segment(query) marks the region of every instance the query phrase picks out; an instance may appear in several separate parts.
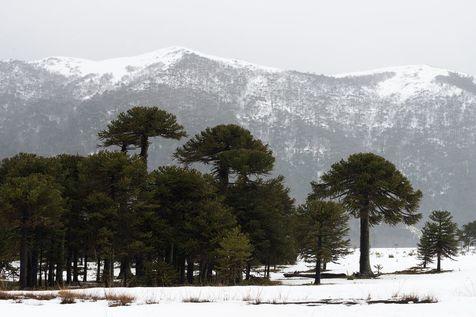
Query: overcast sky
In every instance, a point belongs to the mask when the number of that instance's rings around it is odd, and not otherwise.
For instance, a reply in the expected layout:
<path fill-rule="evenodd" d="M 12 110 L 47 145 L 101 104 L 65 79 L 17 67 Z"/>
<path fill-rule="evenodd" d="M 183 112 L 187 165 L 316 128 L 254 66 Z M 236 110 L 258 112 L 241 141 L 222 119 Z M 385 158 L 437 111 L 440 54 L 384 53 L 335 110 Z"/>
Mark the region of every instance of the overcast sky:
<path fill-rule="evenodd" d="M 476 0 L 225 0 L 0 0 L 0 59 L 36 59 L 54 55 L 70 56 L 97 59 L 134 55 L 165 47 L 177 45 L 219 56 L 236 58 L 274 67 L 329 74 L 362 70 L 386 66 L 413 64 L 426 64 L 476 75 Z"/>

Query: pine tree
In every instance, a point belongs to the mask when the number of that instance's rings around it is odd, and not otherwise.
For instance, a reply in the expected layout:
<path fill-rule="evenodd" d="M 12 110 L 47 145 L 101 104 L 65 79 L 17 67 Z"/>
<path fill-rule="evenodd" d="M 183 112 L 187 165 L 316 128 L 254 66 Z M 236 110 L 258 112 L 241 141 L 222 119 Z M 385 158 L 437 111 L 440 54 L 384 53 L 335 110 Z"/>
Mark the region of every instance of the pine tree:
<path fill-rule="evenodd" d="M 54 270 L 55 264 L 58 271 L 62 269 L 61 265 L 62 261 L 61 255 L 63 238 L 61 229 L 56 230 L 50 227 L 47 231 L 45 227 L 39 226 L 29 234 L 29 241 L 27 253 L 29 254 L 28 262 L 22 261 L 27 264 L 21 270 L 26 278 L 26 287 L 37 287 L 37 276 L 42 267 L 42 256 L 45 252 L 45 257 L 50 268 L 51 277 L 49 281 L 50 286 L 54 284 Z M 33 175 L 42 175 L 50 179 L 52 186 L 56 186 L 56 175 L 57 165 L 55 160 L 28 153 L 21 153 L 1 161 L 0 168 L 0 184 L 6 184 L 10 179 L 29 177 Z M 61 279 L 62 275 L 57 275 L 57 283 L 61 284 Z M 52 243 L 53 236 L 56 236 L 58 243 Z"/>
<path fill-rule="evenodd" d="M 198 262 L 200 271 L 199 278 L 201 283 L 207 282 L 210 277 L 214 263 L 213 253 L 218 247 L 218 243 L 225 234 L 232 228 L 236 226 L 236 220 L 229 208 L 224 205 L 212 178 L 208 175 L 204 175 L 197 170 L 172 166 L 168 167 L 162 167 L 150 174 L 148 187 L 150 192 L 149 204 L 154 207 L 155 216 L 151 229 L 154 234 L 153 239 L 155 245 L 160 246 L 156 251 L 155 257 L 165 258 L 166 263 L 174 266 L 179 271 L 185 273 L 185 261 L 187 264 L 187 280 L 190 285 L 193 281 L 194 262 Z M 184 273 L 179 282 L 183 283 L 185 279 Z"/>
<path fill-rule="evenodd" d="M 147 177 L 147 173 L 144 161 L 138 156 L 129 157 L 125 153 L 103 151 L 88 157 L 81 162 L 79 168 L 79 177 L 86 202 L 85 211 L 89 223 L 94 230 L 96 245 L 99 254 L 104 257 L 104 283 L 109 287 L 113 278 L 113 264 L 115 259 L 119 259 L 123 268 L 123 273 L 128 271 L 130 259 L 138 250 L 141 236 L 136 229 L 141 218 L 136 207 L 139 203 L 139 199 Z M 127 284 L 127 273 L 122 276 L 124 285 Z"/>
<path fill-rule="evenodd" d="M 476 245 L 476 221 L 474 221 L 468 223 L 464 225 L 460 233 L 460 239 L 463 244 L 464 247 L 468 247 Z"/>
<path fill-rule="evenodd" d="M 418 258 L 422 261 L 422 265 L 425 269 L 429 263 L 433 263 L 433 253 L 431 240 L 430 233 L 428 225 L 425 225 L 422 230 L 422 234 L 420 238 L 420 240 L 417 246 Z"/>
<path fill-rule="evenodd" d="M 130 146 L 138 146 L 140 149 L 140 155 L 147 164 L 148 150 L 150 142 L 150 138 L 159 136 L 165 138 L 178 140 L 187 135 L 182 125 L 178 124 L 175 116 L 157 107 L 134 107 L 124 112 L 120 113 L 117 119 L 113 120 L 108 126 L 106 130 L 99 132 L 99 137 L 103 142 L 103 146 L 108 146 L 115 145 L 121 147 L 121 151 L 126 152 Z"/>
<path fill-rule="evenodd" d="M 270 149 L 259 140 L 255 139 L 249 131 L 237 125 L 230 124 L 228 125 L 219 125 L 213 128 L 208 128 L 196 135 L 191 139 L 182 147 L 178 149 L 174 155 L 180 162 L 187 164 L 198 162 L 212 165 L 214 174 L 217 178 L 223 191 L 227 190 L 232 172 L 233 173 L 247 179 L 251 175 L 260 175 L 268 173 L 272 170 L 274 163 L 274 158 Z"/>
<path fill-rule="evenodd" d="M 441 258 L 448 258 L 453 259 L 457 254 L 458 249 L 457 230 L 457 224 L 453 222 L 450 212 L 446 211 L 433 211 L 430 216 L 430 221 L 425 226 L 427 229 L 427 235 L 429 242 L 429 248 L 431 255 L 437 257 L 437 271 L 441 272 Z"/>
<path fill-rule="evenodd" d="M 241 281 L 243 268 L 251 255 L 252 247 L 249 240 L 245 234 L 241 233 L 238 228 L 234 228 L 219 242 L 220 247 L 217 251 L 217 269 L 220 279 L 225 283 L 235 285 Z"/>
<path fill-rule="evenodd" d="M 62 154 L 54 158 L 56 164 L 55 177 L 57 183 L 61 186 L 62 196 L 65 201 L 65 208 L 62 217 L 62 222 L 65 227 L 64 244 L 66 260 L 66 281 L 68 284 L 75 283 L 79 283 L 79 279 L 78 262 L 80 253 L 87 254 L 87 235 L 86 218 L 82 203 L 83 197 L 80 189 L 79 166 L 84 157 L 77 155 L 72 155 Z M 58 278 L 62 279 L 62 273 Z M 58 271 L 62 271 L 61 267 Z"/>
<path fill-rule="evenodd" d="M 63 208 L 64 202 L 62 198 L 60 189 L 52 177 L 40 174 L 32 174 L 28 176 L 18 177 L 9 177 L 0 187 L 0 218 L 5 219 L 9 225 L 10 229 L 16 231 L 20 238 L 20 288 L 23 289 L 36 286 L 36 282 L 37 270 L 32 268 L 37 268 L 37 260 L 32 255 L 32 249 L 31 247 L 34 243 L 36 234 L 40 231 L 47 231 L 54 232 L 62 226 L 60 219 Z"/>
<path fill-rule="evenodd" d="M 313 182 L 312 185 L 315 197 L 322 198 L 338 199 L 352 216 L 360 219 L 360 276 L 372 276 L 369 254 L 370 250 L 369 235 L 369 227 L 383 222 L 392 225 L 402 222 L 406 224 L 415 224 L 422 216 L 417 211 L 422 194 L 419 190 L 415 191 L 407 178 L 398 171 L 393 164 L 381 157 L 371 153 L 359 153 L 351 155 L 347 160 L 342 160 L 332 165 L 331 170 L 324 174 L 319 182 Z"/>
<path fill-rule="evenodd" d="M 239 181 L 227 191 L 226 203 L 231 207 L 237 218 L 241 229 L 248 237 L 253 247 L 252 255 L 246 269 L 246 279 L 250 278 L 251 265 L 265 265 L 265 275 L 269 278 L 270 266 L 273 264 L 283 264 L 295 260 L 296 256 L 294 241 L 289 223 L 294 211 L 294 201 L 289 195 L 289 190 L 284 184 L 284 179 L 281 175 L 276 178 L 265 180 L 259 178 L 255 181 Z"/>
<path fill-rule="evenodd" d="M 300 223 L 299 227 L 300 231 L 299 235 L 299 239 L 301 247 L 301 256 L 307 261 L 315 261 L 315 279 L 314 284 L 318 285 L 321 281 L 321 268 L 323 263 L 333 262 L 342 256 L 348 254 L 349 240 L 347 237 L 349 229 L 347 224 L 348 220 L 348 216 L 343 208 L 340 204 L 329 201 L 321 201 L 314 198 L 309 198 L 306 203 L 299 208 Z"/>

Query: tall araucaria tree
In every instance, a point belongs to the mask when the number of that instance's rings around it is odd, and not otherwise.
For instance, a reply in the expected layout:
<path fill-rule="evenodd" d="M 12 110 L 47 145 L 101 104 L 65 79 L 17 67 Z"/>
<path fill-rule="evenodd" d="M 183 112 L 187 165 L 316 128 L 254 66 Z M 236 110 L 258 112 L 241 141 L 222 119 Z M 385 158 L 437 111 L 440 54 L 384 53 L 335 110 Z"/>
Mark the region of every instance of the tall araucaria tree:
<path fill-rule="evenodd" d="M 409 180 L 390 162 L 379 156 L 372 153 L 359 153 L 349 156 L 347 160 L 342 160 L 332 165 L 331 169 L 321 177 L 320 181 L 312 183 L 313 191 L 313 197 L 335 199 L 341 202 L 347 211 L 353 216 L 360 219 L 360 275 L 365 277 L 372 276 L 369 254 L 370 249 L 369 234 L 370 227 L 383 222 L 392 225 L 403 223 L 409 225 L 416 224 L 421 218 L 421 214 L 417 212 L 422 195 L 420 190 L 414 190 Z"/>
<path fill-rule="evenodd" d="M 181 163 L 188 164 L 198 162 L 212 165 L 214 174 L 218 180 L 223 191 L 228 187 L 230 176 L 232 173 L 242 178 L 247 178 L 252 175 L 268 174 L 272 169 L 274 164 L 274 158 L 271 151 L 267 145 L 263 144 L 261 140 L 255 139 L 249 131 L 237 125 L 231 124 L 227 125 L 219 125 L 212 128 L 208 128 L 196 135 L 191 139 L 182 147 L 178 149 L 174 155 Z"/>
<path fill-rule="evenodd" d="M 121 152 L 125 152 L 132 147 L 140 147 L 140 155 L 147 163 L 148 149 L 150 142 L 150 138 L 159 136 L 165 138 L 178 140 L 187 135 L 183 126 L 178 123 L 175 115 L 169 113 L 156 107 L 148 107 L 138 106 L 130 109 L 125 112 L 120 113 L 117 118 L 110 123 L 105 130 L 98 133 L 100 139 L 105 147 L 113 145 L 121 147 Z"/>

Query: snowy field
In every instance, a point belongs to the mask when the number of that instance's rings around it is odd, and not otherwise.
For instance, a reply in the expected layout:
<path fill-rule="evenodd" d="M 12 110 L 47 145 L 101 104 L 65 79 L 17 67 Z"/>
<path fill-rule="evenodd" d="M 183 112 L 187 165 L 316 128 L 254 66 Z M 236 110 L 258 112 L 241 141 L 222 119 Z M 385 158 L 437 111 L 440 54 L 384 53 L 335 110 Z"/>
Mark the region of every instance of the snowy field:
<path fill-rule="evenodd" d="M 304 278 L 284 279 L 283 272 L 303 271 L 312 268 L 312 264 L 300 262 L 296 265 L 283 268 L 272 274 L 272 279 L 281 281 L 284 285 L 278 286 L 197 287 L 151 288 L 118 288 L 107 290 L 101 288 L 77 290 L 79 292 L 103 296 L 110 293 L 132 295 L 136 299 L 130 306 L 110 307 L 104 299 L 94 302 L 85 301 L 67 305 L 60 305 L 60 299 L 45 301 L 30 300 L 14 301 L 0 301 L 0 316 L 66 316 L 70 317 L 83 316 L 201 316 L 246 316 L 250 317 L 259 316 L 404 316 L 476 316 L 476 254 L 474 250 L 458 257 L 456 261 L 444 260 L 442 264 L 444 270 L 453 270 L 447 273 L 416 275 L 383 275 L 376 279 L 363 280 L 331 279 L 324 279 L 322 286 L 311 286 L 312 280 Z M 409 268 L 418 265 L 414 249 L 405 248 L 389 248 L 387 249 L 372 249 L 371 258 L 372 265 L 381 264 L 383 273 L 388 273 Z M 389 299 L 413 294 L 421 298 L 430 297 L 436 299 L 438 303 L 426 304 L 366 304 L 367 300 Z M 337 263 L 327 266 L 333 272 L 351 273 L 357 271 L 359 252 L 357 251 Z M 281 304 L 291 302 L 314 301 L 325 299 L 355 301 L 362 302 L 356 305 L 331 305 Z M 189 301 L 201 301 L 193 303 Z"/>

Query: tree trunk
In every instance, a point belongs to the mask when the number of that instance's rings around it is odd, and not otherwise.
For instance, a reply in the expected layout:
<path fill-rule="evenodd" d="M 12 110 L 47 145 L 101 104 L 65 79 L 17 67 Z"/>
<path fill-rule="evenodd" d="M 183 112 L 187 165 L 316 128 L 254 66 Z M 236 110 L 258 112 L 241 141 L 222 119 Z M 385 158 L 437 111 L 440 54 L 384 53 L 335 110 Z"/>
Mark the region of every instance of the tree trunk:
<path fill-rule="evenodd" d="M 87 282 L 88 265 L 88 258 L 86 254 L 84 257 L 84 261 L 83 278 L 83 282 Z"/>
<path fill-rule="evenodd" d="M 27 287 L 27 276 L 28 254 L 27 233 L 26 224 L 24 224 L 23 223 L 21 232 L 20 253 L 20 289 L 26 289 Z M 24 216 L 24 222 L 26 222 L 26 216 Z"/>
<path fill-rule="evenodd" d="M 43 250 L 44 249 L 40 248 L 39 261 L 39 269 L 38 286 L 41 287 L 42 287 L 42 264 L 43 254 Z"/>
<path fill-rule="evenodd" d="M 359 272 L 361 277 L 369 277 L 373 276 L 373 274 L 370 265 L 370 258 L 369 254 L 370 252 L 369 229 L 369 211 L 365 209 L 360 212 L 360 267 Z"/>
<path fill-rule="evenodd" d="M 437 272 L 441 272 L 441 254 L 438 253 L 437 256 Z"/>
<path fill-rule="evenodd" d="M 103 281 L 106 288 L 109 287 L 110 287 L 110 260 L 107 258 L 106 257 L 104 261 L 103 276 Z"/>
<path fill-rule="evenodd" d="M 140 139 L 140 145 L 141 149 L 140 151 L 140 155 L 146 164 L 147 164 L 148 156 L 148 148 L 149 146 L 148 137 L 144 135 L 142 135 Z"/>
<path fill-rule="evenodd" d="M 132 273 L 130 267 L 130 260 L 129 256 L 123 256 L 121 260 L 121 267 L 120 271 L 119 276 L 122 280 L 122 282 L 123 286 L 127 286 L 129 277 L 133 274 Z"/>
<path fill-rule="evenodd" d="M 248 261 L 246 264 L 245 279 L 248 280 L 250 279 L 251 269 L 251 262 Z"/>
<path fill-rule="evenodd" d="M 185 284 L 186 278 L 186 272 L 185 257 L 181 256 L 180 256 L 178 260 L 179 272 L 179 283 L 181 284 Z"/>
<path fill-rule="evenodd" d="M 37 284 L 38 274 L 38 251 L 36 247 L 33 247 L 29 255 L 29 268 L 28 287 L 32 288 L 36 288 Z"/>
<path fill-rule="evenodd" d="M 169 255 L 168 264 L 173 265 L 174 263 L 174 245 L 172 242 L 170 245 Z"/>
<path fill-rule="evenodd" d="M 63 287 L 63 280 L 64 260 L 64 238 L 63 236 L 59 245 L 59 254 L 55 255 L 57 256 L 56 271 L 56 282 L 59 287 Z"/>
<path fill-rule="evenodd" d="M 69 247 L 68 248 L 66 262 L 66 282 L 69 286 L 70 285 L 72 280 L 72 276 L 71 261 L 72 263 L 71 256 L 71 251 Z"/>
<path fill-rule="evenodd" d="M 96 276 L 96 281 L 98 284 L 101 280 L 101 273 L 100 275 L 101 269 L 101 260 L 99 256 L 97 258 Z"/>
<path fill-rule="evenodd" d="M 50 287 L 54 287 L 54 282 L 55 278 L 54 273 L 54 269 L 55 269 L 53 260 L 51 259 L 50 258 L 48 265 L 48 286 Z"/>
<path fill-rule="evenodd" d="M 217 171 L 218 175 L 218 180 L 219 178 L 221 192 L 224 193 L 227 191 L 229 183 L 229 169 L 226 167 L 219 166 Z"/>
<path fill-rule="evenodd" d="M 193 260 L 189 257 L 187 260 L 187 283 L 191 285 L 193 284 L 194 274 L 194 265 Z"/>
<path fill-rule="evenodd" d="M 75 249 L 73 252 L 73 283 L 74 283 L 78 284 L 79 282 L 78 277 L 79 273 L 78 268 L 78 257 L 77 252 Z"/>
<path fill-rule="evenodd" d="M 142 255 L 137 255 L 135 258 L 136 265 L 135 266 L 136 272 L 136 277 L 139 279 L 143 278 L 145 275 L 144 259 Z"/>
<path fill-rule="evenodd" d="M 320 236 L 318 236 L 317 239 L 316 261 L 315 274 L 315 279 L 314 284 L 316 285 L 320 285 L 321 283 L 321 258 L 322 240 Z"/>

